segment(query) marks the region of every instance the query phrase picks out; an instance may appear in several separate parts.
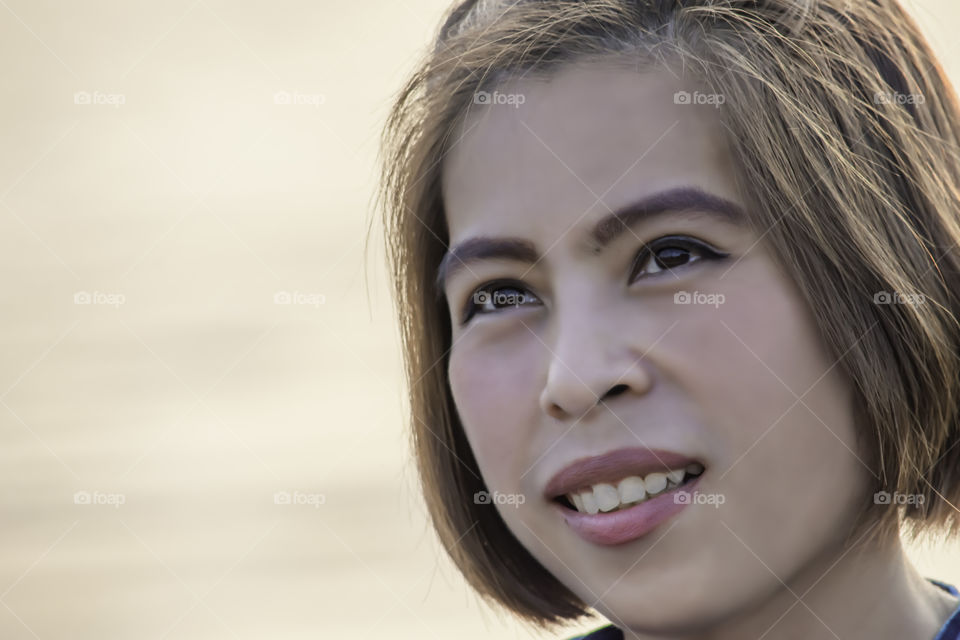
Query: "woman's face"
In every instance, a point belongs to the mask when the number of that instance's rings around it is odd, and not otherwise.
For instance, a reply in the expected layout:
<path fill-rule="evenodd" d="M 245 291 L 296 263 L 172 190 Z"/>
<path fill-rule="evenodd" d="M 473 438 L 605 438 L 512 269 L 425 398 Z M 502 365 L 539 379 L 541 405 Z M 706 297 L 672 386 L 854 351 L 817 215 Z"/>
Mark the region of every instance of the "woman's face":
<path fill-rule="evenodd" d="M 746 208 L 735 186 L 733 159 L 723 142 L 716 98 L 662 70 L 642 72 L 603 63 L 566 66 L 548 80 L 527 78 L 504 85 L 478 103 L 443 165 L 443 190 L 452 250 L 444 286 L 453 328 L 448 375 L 457 410 L 493 500 L 483 508 L 497 509 L 514 536 L 566 586 L 617 624 L 651 631 L 706 626 L 759 605 L 841 547 L 871 476 L 855 443 L 851 386 L 818 338 L 811 310 L 762 237 L 737 215 Z M 588 463 L 565 485 L 550 480 L 572 462 L 612 453 L 613 457 Z M 679 490 L 654 474 L 688 467 Z M 557 490 L 597 515 L 583 514 L 553 498 Z M 641 487 L 647 499 L 613 513 L 609 501 L 631 504 Z M 614 211 L 619 217 L 593 228 Z"/>

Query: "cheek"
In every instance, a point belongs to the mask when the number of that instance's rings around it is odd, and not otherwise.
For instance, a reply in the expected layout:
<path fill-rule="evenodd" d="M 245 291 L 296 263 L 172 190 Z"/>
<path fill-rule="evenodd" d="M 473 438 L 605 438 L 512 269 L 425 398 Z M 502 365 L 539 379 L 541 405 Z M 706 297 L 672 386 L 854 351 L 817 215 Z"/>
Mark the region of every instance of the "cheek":
<path fill-rule="evenodd" d="M 502 349 L 480 348 L 464 338 L 450 354 L 448 373 L 452 395 L 461 423 L 488 488 L 494 490 L 518 492 L 517 484 L 524 472 L 523 465 L 529 454 L 532 435 L 532 425 L 536 424 L 539 393 L 536 384 L 534 359 L 525 357 L 523 349 Z"/>
<path fill-rule="evenodd" d="M 725 302 L 717 307 L 690 307 L 671 337 L 685 355 L 672 361 L 682 363 L 683 370 L 676 373 L 698 397 L 696 404 L 703 410 L 713 412 L 702 416 L 703 424 L 714 425 L 726 442 L 749 447 L 792 431 L 781 427 L 802 424 L 804 428 L 796 440 L 797 448 L 791 458 L 807 457 L 826 441 L 833 442 L 832 448 L 853 448 L 852 387 L 820 338 L 813 314 L 795 285 L 763 260 L 757 259 L 724 286 Z M 785 461 L 781 459 L 769 461 L 774 470 Z M 725 449 L 723 443 L 716 442 L 717 449 Z"/>
<path fill-rule="evenodd" d="M 716 487 L 726 495 L 724 522 L 775 571 L 786 571 L 819 546 L 832 543 L 850 524 L 855 505 L 864 497 L 870 472 L 861 462 L 855 437 L 852 386 L 823 344 L 816 329 L 815 318 L 791 282 L 771 276 L 769 271 L 737 284 L 715 316 L 719 322 L 697 315 L 682 334 L 699 345 L 699 367 L 689 375 L 700 378 L 698 404 L 702 409 L 716 408 L 714 416 L 704 415 L 705 424 L 713 424 L 718 435 Z"/>

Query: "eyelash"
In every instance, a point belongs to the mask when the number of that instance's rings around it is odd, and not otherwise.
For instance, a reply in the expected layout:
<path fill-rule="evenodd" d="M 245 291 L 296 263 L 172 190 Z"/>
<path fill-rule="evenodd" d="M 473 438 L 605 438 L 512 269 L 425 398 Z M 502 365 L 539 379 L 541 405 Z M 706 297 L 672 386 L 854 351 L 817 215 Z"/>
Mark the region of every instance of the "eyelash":
<path fill-rule="evenodd" d="M 687 251 L 697 251 L 701 253 L 701 257 L 674 268 L 682 268 L 705 259 L 713 261 L 723 260 L 731 254 L 717 250 L 703 242 L 689 236 L 672 235 L 658 238 L 643 246 L 638 252 L 631 264 L 630 275 L 630 285 L 637 279 L 636 275 L 640 268 L 652 259 L 656 265 L 657 252 L 665 248 L 680 248 Z M 505 289 L 513 289 L 517 291 L 525 291 L 526 287 L 516 280 L 505 279 L 488 282 L 473 290 L 464 306 L 461 316 L 461 324 L 466 324 L 477 314 L 488 315 L 497 311 L 480 312 L 478 303 L 474 301 L 478 294 L 486 293 L 488 301 L 492 293 Z M 663 267 L 658 266 L 659 270 L 652 275 L 664 274 L 672 270 L 668 265 Z M 519 295 L 526 297 L 526 292 Z"/>

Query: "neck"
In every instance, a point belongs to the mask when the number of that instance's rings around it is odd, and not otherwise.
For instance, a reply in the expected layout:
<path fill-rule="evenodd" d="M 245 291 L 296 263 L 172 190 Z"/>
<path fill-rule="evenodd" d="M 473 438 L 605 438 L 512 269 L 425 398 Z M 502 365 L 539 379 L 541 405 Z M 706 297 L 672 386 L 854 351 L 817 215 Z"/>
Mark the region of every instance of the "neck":
<path fill-rule="evenodd" d="M 834 549 L 796 575 L 764 601 L 732 618 L 692 635 L 672 636 L 670 640 L 741 640 L 746 637 L 770 640 L 836 640 L 840 638 L 871 638 L 877 640 L 901 640 L 905 638 L 932 640 L 957 605 L 957 599 L 922 577 L 909 561 L 897 536 L 847 549 Z M 625 629 L 625 638 L 629 640 L 654 640 L 651 636 L 637 634 Z"/>

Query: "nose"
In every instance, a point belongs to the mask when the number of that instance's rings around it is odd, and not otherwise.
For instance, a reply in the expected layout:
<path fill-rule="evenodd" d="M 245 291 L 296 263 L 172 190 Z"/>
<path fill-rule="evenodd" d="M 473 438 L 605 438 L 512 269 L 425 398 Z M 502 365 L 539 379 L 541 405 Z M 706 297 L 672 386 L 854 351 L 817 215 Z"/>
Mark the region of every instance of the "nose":
<path fill-rule="evenodd" d="M 555 328 L 555 338 L 552 343 L 545 341 L 549 351 L 549 366 L 546 383 L 540 395 L 540 407 L 546 413 L 557 420 L 580 419 L 594 407 L 616 396 L 633 394 L 644 395 L 649 391 L 653 381 L 645 356 L 634 336 L 625 335 L 623 331 L 608 326 L 601 314 L 585 309 L 560 319 Z"/>

